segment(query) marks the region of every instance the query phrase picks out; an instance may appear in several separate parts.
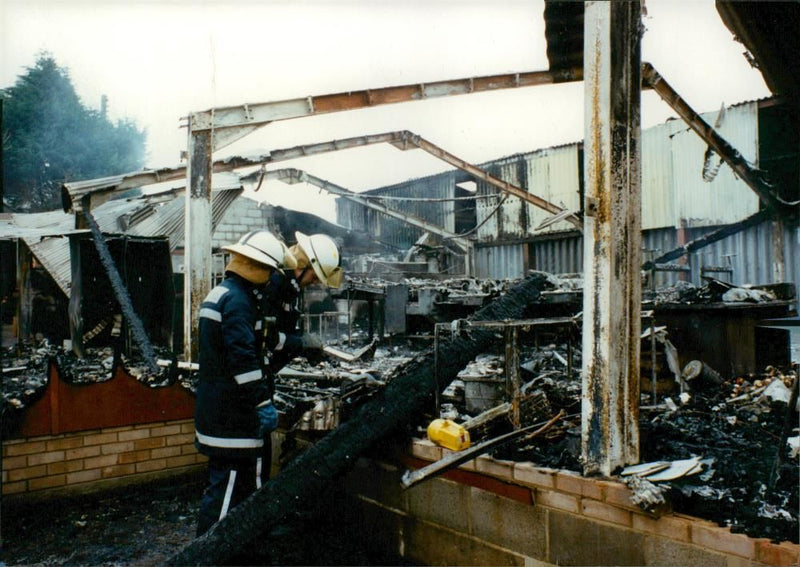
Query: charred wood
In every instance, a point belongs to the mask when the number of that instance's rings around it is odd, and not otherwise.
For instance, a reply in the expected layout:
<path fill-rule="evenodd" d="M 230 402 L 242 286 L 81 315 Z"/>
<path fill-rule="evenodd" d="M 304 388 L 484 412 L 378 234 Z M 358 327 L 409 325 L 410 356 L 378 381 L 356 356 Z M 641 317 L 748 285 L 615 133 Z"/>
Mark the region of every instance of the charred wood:
<path fill-rule="evenodd" d="M 171 565 L 222 564 L 254 542 L 255 538 L 279 522 L 294 508 L 311 503 L 336 477 L 346 471 L 360 455 L 406 424 L 414 420 L 431 401 L 435 391 L 442 391 L 466 364 L 496 341 L 495 333 L 491 330 L 471 329 L 468 336 L 460 335 L 439 346 L 440 351 L 438 371 L 434 373 L 434 358 L 431 348 L 418 356 L 375 397 L 365 404 L 349 419 L 285 467 L 278 476 L 248 498 L 202 536 L 193 541 L 167 561 Z M 533 304 L 548 285 L 548 274 L 534 272 L 500 298 L 476 312 L 471 320 L 496 320 L 521 318 L 529 305 Z"/>

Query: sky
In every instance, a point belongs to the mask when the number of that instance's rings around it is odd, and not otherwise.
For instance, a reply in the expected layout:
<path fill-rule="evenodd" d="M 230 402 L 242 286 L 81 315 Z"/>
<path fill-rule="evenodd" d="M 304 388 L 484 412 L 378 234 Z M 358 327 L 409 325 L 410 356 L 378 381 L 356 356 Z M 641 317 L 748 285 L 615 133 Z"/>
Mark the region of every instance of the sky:
<path fill-rule="evenodd" d="M 102 94 L 107 96 L 110 119 L 129 118 L 148 133 L 146 167 L 175 166 L 186 148 L 187 130 L 179 127 L 183 116 L 215 107 L 265 102 L 373 88 L 547 69 L 542 0 L 288 0 L 282 1 L 26 0 L 0 1 L 0 88 L 11 86 L 44 50 L 69 71 L 76 92 L 86 106 L 99 110 Z M 473 164 L 583 139 L 583 82 L 456 96 L 276 122 L 215 153 L 214 159 L 396 130 L 409 130 Z M 723 102 L 728 105 L 770 96 L 761 75 L 746 62 L 743 48 L 722 23 L 711 0 L 646 0 L 641 54 L 698 112 L 716 111 Z M 449 165 L 420 150 L 402 152 L 391 146 L 379 145 L 283 162 L 270 167 L 296 167 L 356 192 L 452 169 Z M 312 186 L 265 182 L 253 198 L 334 219 L 333 198 Z M 642 94 L 642 125 L 647 128 L 675 115 L 651 90 Z"/>

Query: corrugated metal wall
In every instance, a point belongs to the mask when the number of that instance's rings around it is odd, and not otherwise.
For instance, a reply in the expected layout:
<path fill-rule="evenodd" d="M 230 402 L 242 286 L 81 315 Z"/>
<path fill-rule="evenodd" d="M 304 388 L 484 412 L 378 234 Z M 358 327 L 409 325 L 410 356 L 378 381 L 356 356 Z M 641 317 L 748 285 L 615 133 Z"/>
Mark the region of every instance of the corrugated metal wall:
<path fill-rule="evenodd" d="M 663 218 L 647 228 L 674 226 L 714 226 L 732 223 L 754 214 L 758 209 L 757 195 L 724 164 L 712 182 L 705 182 L 702 176 L 704 156 L 706 149 L 705 143 L 681 121 L 674 120 L 667 124 L 671 141 L 673 181 L 673 189 L 676 209 L 672 218 Z M 718 132 L 751 163 L 758 164 L 758 140 L 757 103 L 752 102 L 726 109 L 724 118 Z M 714 125 L 718 112 L 702 114 L 707 123 Z M 643 151 L 652 151 L 643 145 Z M 665 160 L 667 155 L 659 153 Z"/>
<path fill-rule="evenodd" d="M 347 227 L 357 227 L 362 230 L 368 230 L 378 240 L 401 249 L 408 249 L 423 234 L 422 230 L 399 220 L 388 217 L 379 212 L 343 198 L 336 199 L 337 224 Z M 372 197 L 382 195 L 394 197 L 403 197 L 437 199 L 451 199 L 456 196 L 455 172 L 448 172 L 436 175 L 362 193 L 362 195 Z M 389 208 L 397 209 L 435 224 L 451 232 L 455 232 L 455 208 L 454 201 L 410 201 L 378 200 L 377 202 Z"/>
<path fill-rule="evenodd" d="M 579 156 L 581 144 L 570 144 L 570 145 L 543 150 L 530 155 L 526 161 L 528 173 L 528 191 L 560 207 L 579 212 L 582 207 L 580 189 L 581 176 Z M 552 214 L 528 203 L 527 207 L 529 223 L 527 233 L 531 235 L 574 230 L 575 226 L 565 221 L 559 222 L 540 230 L 535 230 L 542 221 L 550 218 Z"/>
<path fill-rule="evenodd" d="M 517 243 L 494 246 L 476 247 L 474 252 L 475 256 L 475 277 L 499 279 L 514 279 L 524 277 L 526 270 L 525 255 L 526 243 Z"/>
<path fill-rule="evenodd" d="M 686 258 L 691 270 L 690 274 L 670 272 L 658 272 L 656 278 L 657 287 L 671 285 L 682 279 L 701 286 L 703 267 L 730 267 L 733 271 L 732 278 L 726 273 L 708 273 L 713 277 L 739 285 L 776 283 L 780 281 L 800 282 L 800 229 L 768 222 L 728 237 L 699 250 Z M 529 264 L 531 269 L 546 271 L 557 274 L 583 272 L 583 251 L 582 236 L 535 241 L 530 244 Z M 643 231 L 643 262 L 678 247 L 678 230 L 671 228 Z M 779 278 L 775 268 L 776 254 L 772 243 L 777 241 L 775 231 L 781 236 L 785 268 L 783 277 Z M 686 241 L 691 241 L 713 231 L 716 227 L 704 227 L 687 230 Z M 489 274 L 490 277 L 506 277 L 502 270 Z"/>

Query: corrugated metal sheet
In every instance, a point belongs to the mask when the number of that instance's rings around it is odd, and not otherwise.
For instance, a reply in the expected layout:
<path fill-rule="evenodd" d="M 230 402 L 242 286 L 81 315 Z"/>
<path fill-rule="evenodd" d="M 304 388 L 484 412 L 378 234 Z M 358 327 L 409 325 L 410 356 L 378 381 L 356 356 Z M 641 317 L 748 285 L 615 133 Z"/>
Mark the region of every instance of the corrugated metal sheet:
<path fill-rule="evenodd" d="M 758 197 L 742 180 L 738 179 L 727 165 L 723 165 L 714 180 L 710 183 L 703 180 L 702 171 L 706 144 L 682 122 L 671 121 L 671 131 L 673 192 L 675 196 L 675 216 L 671 222 L 656 223 L 656 226 L 679 226 L 683 223 L 689 227 L 722 225 L 735 222 L 758 211 Z M 757 164 L 758 133 L 757 116 L 757 103 L 753 102 L 728 108 L 718 132 L 751 163 Z M 717 112 L 701 114 L 705 121 L 713 125 L 717 117 Z M 649 151 L 644 145 L 643 151 Z"/>
<path fill-rule="evenodd" d="M 642 135 L 641 170 L 642 174 L 642 230 L 666 226 L 675 226 L 676 222 L 675 203 L 675 197 L 673 189 L 673 155 L 671 149 L 671 133 L 676 124 L 683 125 L 683 122 L 670 121 L 670 122 L 643 130 Z"/>
<path fill-rule="evenodd" d="M 435 224 L 451 232 L 455 231 L 455 201 L 425 201 L 419 200 L 399 201 L 393 199 L 404 198 L 450 199 L 465 192 L 456 187 L 456 172 L 452 171 L 360 193 L 363 197 L 390 196 L 393 200 L 379 200 L 378 202 L 389 208 L 399 210 Z M 417 241 L 424 231 L 400 220 L 388 217 L 379 212 L 362 206 L 346 199 L 338 198 L 336 202 L 337 214 L 337 224 L 368 231 L 380 241 L 400 249 L 407 249 Z"/>
<path fill-rule="evenodd" d="M 579 167 L 579 158 L 580 144 L 569 145 L 546 149 L 529 155 L 526 159 L 528 182 L 528 191 L 558 206 L 574 211 L 581 211 L 580 183 L 581 173 Z M 575 229 L 574 225 L 565 221 L 559 222 L 540 230 L 535 230 L 542 221 L 550 218 L 553 214 L 527 203 L 528 223 L 527 234 L 544 234 L 553 232 L 570 231 Z"/>
<path fill-rule="evenodd" d="M 92 213 L 102 232 L 142 237 L 167 236 L 172 250 L 183 244 L 184 234 L 185 199 L 182 195 L 165 201 L 147 197 L 112 200 L 94 209 Z M 47 234 L 59 234 L 63 236 L 43 237 L 44 233 L 21 236 L 34 255 L 51 275 L 59 287 L 68 296 L 70 292 L 71 276 L 69 241 L 66 235 L 77 232 L 74 228 L 74 216 L 66 213 L 53 213 L 36 214 L 35 218 L 23 218 L 18 221 L 28 225 L 40 225 L 39 230 L 45 230 Z M 223 177 L 221 185 L 226 189 L 214 190 L 212 202 L 212 229 L 216 228 L 229 206 L 242 192 L 241 184 L 232 184 L 225 182 L 227 178 Z M 55 226 L 61 226 L 63 230 L 56 232 Z M 20 215 L 24 217 L 32 217 L 32 215 Z"/>
<path fill-rule="evenodd" d="M 517 197 L 510 194 L 498 211 L 498 221 L 500 225 L 500 238 L 511 239 L 515 239 L 524 236 L 527 232 L 527 204 Z M 527 173 L 520 175 L 520 162 L 500 165 L 493 174 L 497 177 L 513 184 L 524 188 L 527 184 L 525 179 L 520 178 Z"/>
<path fill-rule="evenodd" d="M 72 230 L 74 226 L 74 216 L 60 211 L 51 211 L 49 212 L 23 214 L 19 213 L 5 214 L 0 221 L 0 240 L 24 238 L 37 238 L 60 234 Z"/>
<path fill-rule="evenodd" d="M 512 279 L 524 277 L 526 272 L 525 259 L 525 249 L 528 245 L 523 243 L 494 246 L 475 247 L 475 276 L 484 278 L 501 279 Z"/>
<path fill-rule="evenodd" d="M 533 241 L 530 245 L 530 253 L 529 257 L 530 269 L 556 274 L 583 273 L 583 238 L 577 235 L 567 237 Z"/>
<path fill-rule="evenodd" d="M 763 223 L 705 247 L 685 258 L 692 271 L 687 274 L 672 272 L 657 272 L 655 281 L 657 288 L 673 285 L 682 279 L 702 286 L 703 267 L 730 267 L 733 271 L 732 276 L 724 273 L 708 273 L 709 276 L 739 285 L 780 283 L 776 277 L 775 263 L 776 259 L 773 247 L 775 223 Z M 558 274 L 583 272 L 583 246 L 582 237 L 568 237 L 535 241 L 530 244 L 529 264 L 531 269 Z M 781 230 L 785 268 L 782 282 L 800 282 L 800 229 L 784 225 Z M 643 262 L 678 247 L 678 230 L 671 228 L 643 231 Z M 705 227 L 688 230 L 685 237 L 688 242 L 713 231 L 716 227 Z"/>

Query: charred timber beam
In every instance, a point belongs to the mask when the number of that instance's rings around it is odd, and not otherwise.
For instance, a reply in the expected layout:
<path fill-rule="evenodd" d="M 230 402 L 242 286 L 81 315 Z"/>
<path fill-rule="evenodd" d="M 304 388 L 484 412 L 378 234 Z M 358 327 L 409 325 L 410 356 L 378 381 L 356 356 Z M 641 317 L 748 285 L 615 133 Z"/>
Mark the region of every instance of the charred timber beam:
<path fill-rule="evenodd" d="M 641 277 L 640 68 L 641 6 L 639 1 L 627 2 L 586 2 L 584 15 L 585 39 L 585 148 L 584 167 L 586 186 L 584 257 L 582 405 L 582 454 L 585 473 L 609 474 L 618 467 L 639 462 L 638 402 L 639 396 Z"/>
<path fill-rule="evenodd" d="M 189 544 L 167 562 L 171 565 L 221 564 L 254 542 L 257 537 L 272 527 L 297 506 L 311 505 L 328 484 L 351 466 L 360 455 L 404 425 L 418 419 L 421 412 L 432 403 L 434 392 L 443 390 L 466 364 L 496 341 L 495 330 L 474 328 L 466 335 L 455 336 L 449 343 L 440 346 L 438 380 L 434 380 L 434 355 L 429 348 L 414 359 L 378 394 L 362 406 L 355 415 L 326 436 L 285 467 L 280 474 L 238 506 L 206 533 Z M 471 320 L 498 320 L 521 318 L 529 305 L 536 303 L 542 289 L 548 286 L 548 274 L 534 272 L 500 298 L 476 312 Z"/>
<path fill-rule="evenodd" d="M 102 264 L 106 271 L 111 283 L 112 289 L 132 332 L 135 341 L 140 350 L 141 355 L 152 372 L 158 373 L 159 369 L 157 364 L 155 352 L 142 322 L 135 312 L 132 302 L 97 223 L 87 207 L 84 211 L 84 216 L 93 236 L 93 240 Z"/>
<path fill-rule="evenodd" d="M 642 77 L 657 94 L 706 142 L 756 194 L 765 206 L 773 209 L 781 215 L 788 215 L 792 210 L 792 205 L 779 198 L 772 185 L 768 181 L 764 172 L 752 167 L 742 155 L 742 154 L 724 139 L 696 112 L 689 105 L 664 79 L 650 63 L 642 63 Z"/>
<path fill-rule="evenodd" d="M 765 209 L 737 223 L 727 225 L 721 228 L 689 242 L 674 249 L 642 265 L 642 270 L 651 270 L 655 268 L 660 264 L 666 263 L 698 250 L 715 242 L 759 224 L 772 218 L 773 214 L 769 209 Z"/>

